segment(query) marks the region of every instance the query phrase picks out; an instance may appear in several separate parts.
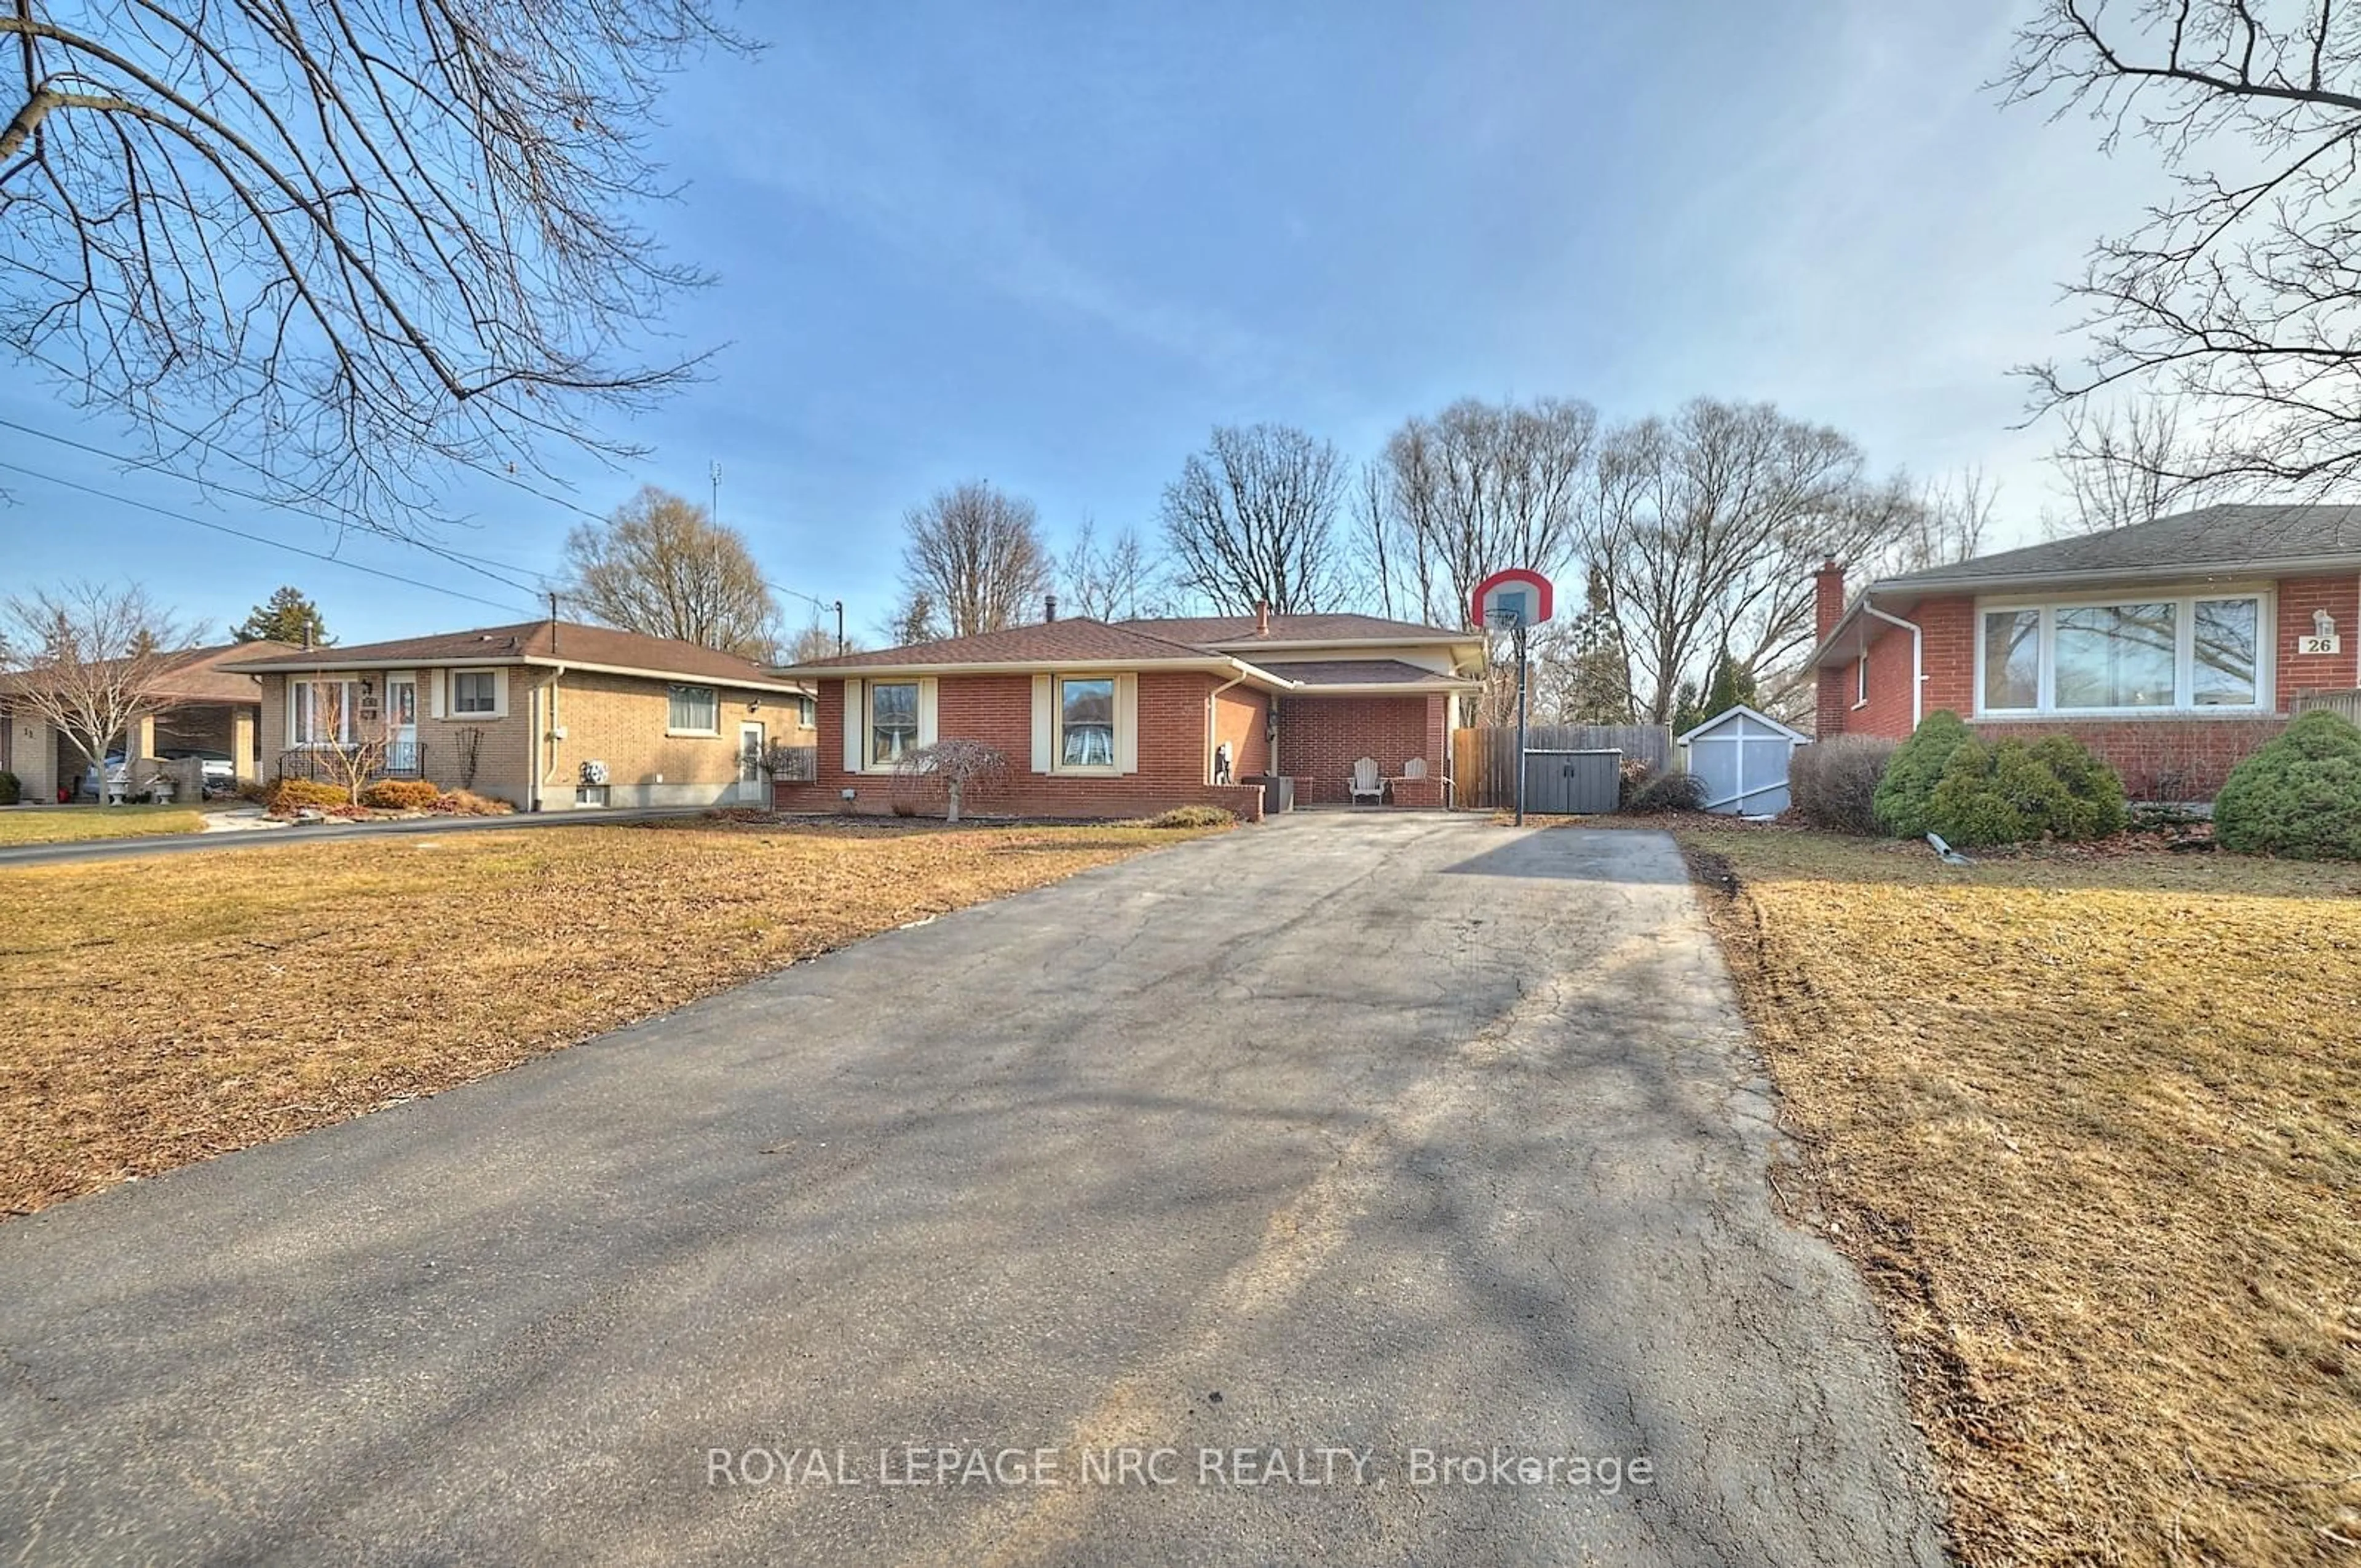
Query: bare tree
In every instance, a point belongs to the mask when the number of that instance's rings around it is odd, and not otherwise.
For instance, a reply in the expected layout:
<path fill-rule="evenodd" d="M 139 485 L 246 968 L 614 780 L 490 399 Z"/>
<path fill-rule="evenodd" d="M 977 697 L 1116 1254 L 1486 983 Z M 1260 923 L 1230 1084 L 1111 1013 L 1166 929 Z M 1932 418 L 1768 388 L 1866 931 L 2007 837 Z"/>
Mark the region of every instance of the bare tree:
<path fill-rule="evenodd" d="M 1217 426 L 1206 449 L 1187 458 L 1180 476 L 1164 489 L 1160 516 L 1180 586 L 1226 613 L 1243 614 L 1266 602 L 1275 613 L 1295 613 L 1333 608 L 1343 594 L 1345 557 L 1334 540 L 1334 521 L 1344 491 L 1344 463 L 1334 445 L 1286 425 Z"/>
<path fill-rule="evenodd" d="M 940 492 L 906 515 L 907 536 L 903 555 L 903 582 L 906 606 L 924 597 L 928 610 L 922 623 L 930 629 L 937 616 L 948 636 L 963 636 L 1002 630 L 1038 618 L 1053 580 L 1052 558 L 1041 537 L 1037 510 L 1029 500 L 1005 493 L 984 481 L 969 481 Z"/>
<path fill-rule="evenodd" d="M 881 624 L 883 637 L 889 646 L 902 646 L 937 640 L 946 635 L 932 596 L 922 588 L 906 588 L 895 608 Z"/>
<path fill-rule="evenodd" d="M 1396 432 L 1366 474 L 1355 500 L 1372 567 L 1387 580 L 1378 592 L 1381 605 L 1400 604 L 1429 624 L 1465 626 L 1473 590 L 1487 576 L 1507 566 L 1524 566 L 1554 576 L 1566 565 L 1576 543 L 1584 480 L 1596 444 L 1597 416 L 1588 403 L 1561 398 L 1497 405 L 1471 399 L 1455 402 L 1433 418 L 1412 418 Z"/>
<path fill-rule="evenodd" d="M 924 788 L 941 792 L 946 803 L 946 821 L 959 822 L 962 807 L 1005 782 L 1010 772 L 1005 755 L 986 743 L 973 740 L 953 738 L 914 750 L 896 762 L 895 769 L 896 786 L 906 785 L 914 793 Z"/>
<path fill-rule="evenodd" d="M 334 773 L 334 782 L 346 790 L 348 804 L 359 806 L 364 790 L 385 772 L 390 742 L 382 735 L 376 737 L 359 737 L 318 749 L 312 754 Z"/>
<path fill-rule="evenodd" d="M 2101 146 L 2114 151 L 2128 134 L 2151 145 L 2178 188 L 2130 233 L 2099 239 L 2071 295 L 2084 306 L 2088 351 L 2081 364 L 2027 366 L 2037 411 L 2123 395 L 2183 397 L 2198 427 L 2162 453 L 2133 441 L 2127 455 L 2171 495 L 2192 484 L 2266 484 L 2319 492 L 2361 470 L 2361 341 L 2353 325 L 2361 296 L 2361 229 L 2352 222 L 2355 174 L 2361 170 L 2361 26 L 2344 0 L 2155 0 L 2109 5 L 2103 0 L 2040 0 L 2001 83 L 2010 103 L 2047 102 L 2056 117 L 2081 109 L 2099 124 Z"/>
<path fill-rule="evenodd" d="M 2045 517 L 2045 530 L 2052 538 L 2102 532 L 2150 521 L 2203 499 L 2213 484 L 2194 476 L 2180 433 L 2180 413 L 2172 400 L 2158 398 L 2111 406 L 2072 403 L 2060 410 L 2064 434 L 2050 458 L 2065 483 L 2070 509 L 2065 515 Z"/>
<path fill-rule="evenodd" d="M 104 771 L 107 751 L 138 718 L 170 709 L 161 685 L 196 640 L 196 630 L 158 607 L 138 585 L 119 588 L 85 582 L 7 598 L 0 614 L 0 660 L 13 672 L 5 688 L 11 700 L 70 739 L 91 765 L 101 770 L 101 798 L 105 796 Z"/>
<path fill-rule="evenodd" d="M 841 648 L 832 628 L 816 616 L 799 630 L 788 644 L 783 663 L 788 665 L 799 665 L 835 657 L 840 653 L 858 651 L 857 642 L 850 639 Z"/>
<path fill-rule="evenodd" d="M 1970 466 L 1938 480 L 1928 480 L 1901 514 L 1898 533 L 1876 567 L 1877 575 L 1907 573 L 1968 560 L 1982 551 L 1997 509 L 1998 486 L 1987 478 L 1981 467 Z"/>
<path fill-rule="evenodd" d="M 1109 620 L 1135 618 L 1148 613 L 1148 603 L 1154 590 L 1155 568 L 1136 531 L 1126 527 L 1103 545 L 1097 539 L 1094 522 L 1086 519 L 1059 566 L 1059 579 L 1072 612 L 1088 618 Z"/>
<path fill-rule="evenodd" d="M 741 533 L 711 521 L 704 506 L 650 486 L 600 524 L 576 527 L 566 543 L 569 578 L 564 596 L 591 619 L 623 630 L 693 642 L 761 663 L 776 652 L 779 609 Z"/>
<path fill-rule="evenodd" d="M 1607 612 L 1614 617 L 1630 659 L 1639 709 L 1649 722 L 1669 722 L 1684 680 L 1704 686 L 1714 654 L 1727 649 L 1745 671 L 1765 675 L 1809 641 L 1812 620 L 1811 568 L 1828 554 L 1850 562 L 1877 558 L 1899 534 L 1914 501 L 1905 483 L 1869 484 L 1860 449 L 1839 431 L 1784 416 L 1773 405 L 1727 403 L 1700 398 L 1669 419 L 1653 417 L 1610 433 L 1602 442 L 1586 509 L 1584 546 Z"/>
<path fill-rule="evenodd" d="M 707 0 L 428 0 L 395 6 L 328 0 L 221 0 L 190 6 L 126 0 L 39 5 L 21 0 L 0 16 L 19 68 L 20 95 L 0 126 L 0 227 L 10 264 L 0 288 L 0 339 L 52 373 L 75 402 L 127 415 L 162 463 L 184 464 L 200 478 L 224 462 L 265 474 L 276 499 L 330 501 L 364 527 L 407 534 L 434 492 L 430 467 L 456 462 L 503 476 L 535 467 L 538 442 L 553 436 L 612 454 L 631 451 L 596 431 L 599 413 L 637 411 L 690 374 L 693 365 L 633 366 L 632 344 L 697 273 L 665 262 L 633 212 L 668 193 L 646 149 L 646 130 L 664 80 L 708 46 L 748 47 L 717 23 Z"/>

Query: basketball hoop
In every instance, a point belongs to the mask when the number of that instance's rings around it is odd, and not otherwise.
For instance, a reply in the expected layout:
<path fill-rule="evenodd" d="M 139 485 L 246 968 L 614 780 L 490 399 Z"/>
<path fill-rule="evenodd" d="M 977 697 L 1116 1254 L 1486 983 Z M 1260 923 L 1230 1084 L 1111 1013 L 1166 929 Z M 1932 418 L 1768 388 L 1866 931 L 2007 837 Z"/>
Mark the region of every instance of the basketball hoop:
<path fill-rule="evenodd" d="M 1521 827 L 1524 823 L 1528 683 L 1526 631 L 1550 619 L 1554 606 L 1552 583 L 1542 574 L 1527 568 L 1510 568 L 1489 575 L 1473 592 L 1470 609 L 1474 624 L 1510 631 L 1516 653 L 1518 740 L 1515 822 Z"/>

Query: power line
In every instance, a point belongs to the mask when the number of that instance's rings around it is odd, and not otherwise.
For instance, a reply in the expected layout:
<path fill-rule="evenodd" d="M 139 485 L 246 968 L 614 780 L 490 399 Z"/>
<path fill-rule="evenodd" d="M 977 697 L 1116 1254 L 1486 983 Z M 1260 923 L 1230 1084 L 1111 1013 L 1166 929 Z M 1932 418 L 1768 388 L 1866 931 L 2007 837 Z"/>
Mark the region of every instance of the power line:
<path fill-rule="evenodd" d="M 156 464 L 137 459 L 0 416 L 0 427 L 11 429 L 138 470 L 156 473 L 188 483 L 203 486 L 341 531 L 357 530 L 418 548 L 509 587 L 538 597 L 544 587 L 522 582 L 491 569 L 492 564 L 416 539 L 332 517 L 218 481 L 201 480 Z M 527 572 L 544 586 L 551 580 L 547 576 L 521 567 L 511 569 Z M 261 468 L 225 452 L 222 455 L 261 474 Z"/>
<path fill-rule="evenodd" d="M 256 543 L 282 550 L 373 576 L 509 612 L 517 609 L 513 603 L 503 603 L 347 560 L 236 529 L 0 458 L 0 468 L 41 481 Z"/>

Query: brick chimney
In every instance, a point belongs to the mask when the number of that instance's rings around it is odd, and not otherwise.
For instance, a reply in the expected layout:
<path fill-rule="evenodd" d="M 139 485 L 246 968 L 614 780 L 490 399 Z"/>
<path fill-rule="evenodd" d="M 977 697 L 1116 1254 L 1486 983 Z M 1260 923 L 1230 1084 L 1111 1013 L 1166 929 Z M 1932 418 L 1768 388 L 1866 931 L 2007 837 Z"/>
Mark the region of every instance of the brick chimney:
<path fill-rule="evenodd" d="M 1053 592 L 1045 596 L 1044 609 L 1044 622 L 1055 622 L 1058 619 L 1058 598 Z"/>
<path fill-rule="evenodd" d="M 1261 637 L 1268 637 L 1271 630 L 1271 609 L 1268 600 L 1258 600 L 1256 605 L 1257 625 L 1257 636 Z"/>
<path fill-rule="evenodd" d="M 1815 572 L 1815 637 L 1825 639 L 1841 617 L 1846 600 L 1846 575 L 1844 567 L 1830 555 Z"/>

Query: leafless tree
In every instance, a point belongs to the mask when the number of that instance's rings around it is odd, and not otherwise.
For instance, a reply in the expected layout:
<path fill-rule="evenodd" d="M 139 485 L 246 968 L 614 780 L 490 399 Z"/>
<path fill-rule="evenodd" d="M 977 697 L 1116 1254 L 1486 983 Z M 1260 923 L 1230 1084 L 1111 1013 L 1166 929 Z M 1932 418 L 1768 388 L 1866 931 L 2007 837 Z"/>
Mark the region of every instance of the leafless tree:
<path fill-rule="evenodd" d="M 9 597 L 0 608 L 0 660 L 11 672 L 4 689 L 9 700 L 70 739 L 90 764 L 101 770 L 101 797 L 105 798 L 104 769 L 108 750 L 139 717 L 170 709 L 161 686 L 196 641 L 197 630 L 158 607 L 138 585 L 121 588 L 84 582 Z"/>
<path fill-rule="evenodd" d="M 1264 602 L 1279 614 L 1334 609 L 1344 589 L 1345 554 L 1336 545 L 1334 523 L 1345 487 L 1344 463 L 1334 445 L 1290 426 L 1217 426 L 1206 449 L 1187 458 L 1180 476 L 1164 489 L 1160 514 L 1179 587 L 1228 614 L 1246 614 Z"/>
<path fill-rule="evenodd" d="M 777 641 L 779 609 L 741 533 L 713 521 L 704 506 L 649 486 L 601 524 L 577 526 L 568 536 L 566 599 L 593 620 L 624 630 L 692 642 L 760 662 L 773 657 Z"/>
<path fill-rule="evenodd" d="M 857 641 L 849 639 L 845 646 L 840 647 L 833 627 L 815 617 L 797 631 L 787 646 L 783 663 L 789 665 L 799 665 L 835 657 L 840 653 L 858 651 Z"/>
<path fill-rule="evenodd" d="M 1356 520 L 1374 571 L 1381 576 L 1378 600 L 1434 625 L 1466 626 L 1473 590 L 1487 576 L 1507 566 L 1524 566 L 1554 575 L 1562 571 L 1576 547 L 1584 481 L 1596 445 L 1597 416 L 1588 403 L 1547 398 L 1522 404 L 1461 400 L 1432 418 L 1412 418 L 1393 433 L 1356 494 Z"/>
<path fill-rule="evenodd" d="M 1639 710 L 1649 722 L 1669 722 L 1685 679 L 1704 685 L 1713 655 L 1726 648 L 1746 670 L 1770 673 L 1810 639 L 1813 567 L 1827 554 L 1852 562 L 1877 558 L 1899 533 L 1914 500 L 1904 482 L 1867 483 L 1861 452 L 1851 440 L 1831 428 L 1790 419 L 1772 405 L 1730 403 L 1700 399 L 1668 419 L 1652 417 L 1613 431 L 1602 441 L 1585 509 L 1583 547 L 1631 661 Z"/>
<path fill-rule="evenodd" d="M 2045 517 L 2045 530 L 2052 538 L 2102 532 L 2147 521 L 2206 499 L 2213 483 L 2190 475 L 2192 466 L 2181 434 L 2180 410 L 2170 398 L 2157 398 L 2115 405 L 2070 404 L 2061 409 L 2062 437 L 2050 457 L 2066 486 L 2070 510 Z"/>
<path fill-rule="evenodd" d="M 1993 522 L 1999 487 L 1986 477 L 1981 467 L 1971 466 L 1923 486 L 1901 516 L 1899 532 L 1876 567 L 1877 575 L 1906 573 L 1964 561 L 1981 553 Z"/>
<path fill-rule="evenodd" d="M 1010 771 L 1005 754 L 983 741 L 957 738 L 943 740 L 908 752 L 895 763 L 896 785 L 906 784 L 913 792 L 926 787 L 940 792 L 946 802 L 946 821 L 958 823 L 963 807 L 1005 781 Z"/>
<path fill-rule="evenodd" d="M 888 646 L 901 646 L 938 640 L 946 634 L 931 595 L 923 589 L 906 587 L 895 609 L 880 624 L 883 637 Z"/>
<path fill-rule="evenodd" d="M 2176 180 L 2177 192 L 2127 234 L 2099 239 L 2071 295 L 2084 306 L 2088 352 L 2081 364 L 2028 366 L 2039 411 L 2124 396 L 2183 398 L 2191 425 L 2162 455 L 2134 441 L 2127 455 L 2171 494 L 2193 484 L 2267 485 L 2316 493 L 2351 478 L 2361 466 L 2360 227 L 2351 220 L 2361 159 L 2361 27 L 2345 0 L 2040 0 L 2000 84 L 2011 103 L 2047 103 L 2057 118 L 2080 109 L 2099 124 L 2101 145 L 2113 151 L 2129 136 L 2149 144 Z"/>
<path fill-rule="evenodd" d="M 1154 590 L 1155 568 L 1136 531 L 1126 527 L 1103 545 L 1097 538 L 1094 522 L 1085 520 L 1059 566 L 1059 578 L 1072 612 L 1088 618 L 1108 620 L 1129 619 L 1149 613 L 1149 601 Z"/>
<path fill-rule="evenodd" d="M 1041 537 L 1037 510 L 1029 500 L 1005 493 L 984 481 L 969 481 L 940 492 L 906 514 L 902 573 L 906 605 L 914 606 L 922 595 L 928 609 L 920 623 L 930 630 L 939 617 L 942 634 L 963 636 L 1003 630 L 1038 618 L 1054 578 L 1052 558 Z"/>
<path fill-rule="evenodd" d="M 316 750 L 313 754 L 333 773 L 334 782 L 346 790 L 349 804 L 359 806 L 363 792 L 370 783 L 383 775 L 388 762 L 389 741 L 383 737 L 357 737 Z"/>
<path fill-rule="evenodd" d="M 702 0 L 426 0 L 405 5 L 337 0 L 18 1 L 0 14 L 22 87 L 0 127 L 0 236 L 9 262 L 0 291 L 0 339 L 50 373 L 79 405 L 127 415 L 160 461 L 203 477 L 225 463 L 264 474 L 276 499 L 332 502 L 362 526 L 408 534 L 434 492 L 433 468 L 456 462 L 501 475 L 534 468 L 544 437 L 628 452 L 597 429 L 598 415 L 641 409 L 691 373 L 693 364 L 631 365 L 634 342 L 697 272 L 667 263 L 634 213 L 667 192 L 645 147 L 664 81 L 710 45 L 743 49 Z"/>

